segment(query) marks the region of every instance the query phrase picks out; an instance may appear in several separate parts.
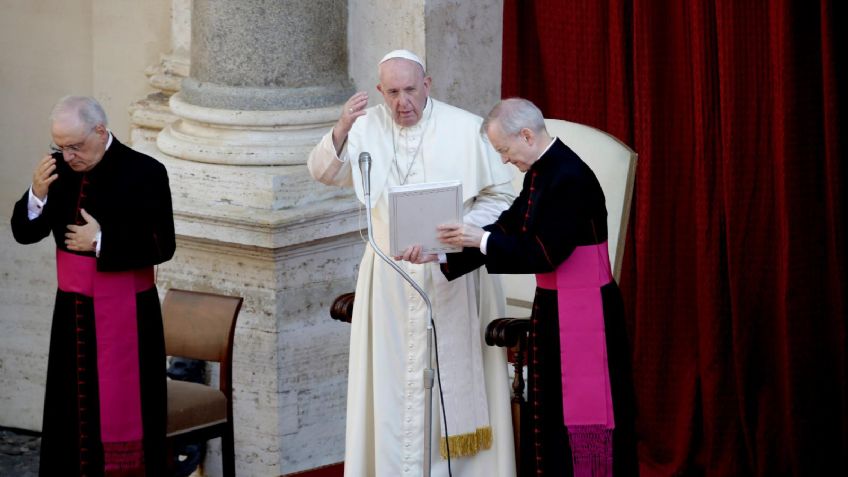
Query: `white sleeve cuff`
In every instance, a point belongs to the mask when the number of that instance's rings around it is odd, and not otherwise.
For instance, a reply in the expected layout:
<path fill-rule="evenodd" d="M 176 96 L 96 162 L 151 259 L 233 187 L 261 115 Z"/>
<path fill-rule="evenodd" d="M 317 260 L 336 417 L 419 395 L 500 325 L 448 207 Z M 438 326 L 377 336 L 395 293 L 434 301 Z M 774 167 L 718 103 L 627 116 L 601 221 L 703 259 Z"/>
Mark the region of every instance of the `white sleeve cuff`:
<path fill-rule="evenodd" d="M 445 264 L 447 261 L 446 253 L 442 252 L 437 254 L 438 256 L 438 263 L 443 264 Z"/>
<path fill-rule="evenodd" d="M 99 231 L 96 233 L 95 240 L 95 251 L 96 257 L 100 258 L 99 257 L 101 248 L 102 238 L 102 233 L 103 232 Z"/>
<path fill-rule="evenodd" d="M 28 203 L 28 219 L 32 220 L 40 216 L 47 201 L 47 196 L 43 201 L 34 195 L 32 191 L 32 186 L 29 190 Z"/>
<path fill-rule="evenodd" d="M 491 233 L 487 231 L 485 231 L 481 239 L 480 246 L 480 250 L 482 254 L 486 255 L 487 253 L 487 241 Z"/>

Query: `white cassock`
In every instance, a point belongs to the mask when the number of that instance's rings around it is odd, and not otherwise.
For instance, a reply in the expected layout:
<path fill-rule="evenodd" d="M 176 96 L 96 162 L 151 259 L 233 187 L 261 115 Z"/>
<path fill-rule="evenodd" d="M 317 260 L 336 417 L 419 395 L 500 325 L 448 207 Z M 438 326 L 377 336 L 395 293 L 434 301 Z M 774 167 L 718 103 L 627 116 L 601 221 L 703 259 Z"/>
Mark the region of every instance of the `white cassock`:
<path fill-rule="evenodd" d="M 346 477 L 421 476 L 425 433 L 423 374 L 426 363 L 427 309 L 417 292 L 367 246 L 360 265 L 354 304 L 350 345 L 345 458 Z M 390 110 L 384 105 L 372 107 L 355 121 L 340 157 L 336 155 L 331 130 L 313 150 L 307 163 L 312 177 L 328 185 L 353 186 L 360 200 L 364 198 L 357 160 L 360 152 L 367 151 L 372 156 L 371 193 L 375 242 L 387 253 L 389 249 L 387 188 L 392 185 L 453 180 L 462 181 L 465 222 L 480 226 L 492 223 L 515 199 L 511 183 L 512 171 L 480 136 L 481 117 L 429 98 L 417 125 L 403 128 L 393 122 Z M 451 447 L 451 466 L 454 477 L 514 477 L 515 465 L 505 349 L 484 346 L 483 335 L 488 322 L 505 314 L 505 302 L 499 279 L 480 270 L 447 283 L 436 262 L 419 265 L 398 262 L 430 296 L 437 333 L 441 376 Z M 440 454 L 444 428 L 437 382 L 433 394 L 432 476 L 448 476 L 447 462 Z"/>

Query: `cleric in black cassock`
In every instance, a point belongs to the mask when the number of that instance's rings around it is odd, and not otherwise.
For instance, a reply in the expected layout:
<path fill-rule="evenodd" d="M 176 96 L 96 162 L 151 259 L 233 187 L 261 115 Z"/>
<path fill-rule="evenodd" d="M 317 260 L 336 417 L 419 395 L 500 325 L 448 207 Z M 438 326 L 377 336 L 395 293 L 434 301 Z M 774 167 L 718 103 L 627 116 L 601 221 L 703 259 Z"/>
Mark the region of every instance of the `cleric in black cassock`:
<path fill-rule="evenodd" d="M 51 118 L 54 153 L 41 159 L 33 174 L 33 185 L 15 205 L 11 223 L 15 239 L 22 244 L 35 243 L 53 233 L 57 249 L 58 286 L 51 333 L 43 421 L 40 467 L 40 476 L 103 475 L 158 476 L 165 475 L 165 449 L 166 391 L 164 337 L 158 294 L 154 283 L 153 266 L 173 257 L 175 242 L 170 189 L 166 170 L 161 163 L 120 143 L 106 127 L 105 113 L 93 98 L 65 97 L 55 106 Z"/>
<path fill-rule="evenodd" d="M 448 254 L 441 270 L 451 280 L 484 264 L 490 273 L 534 273 L 537 281 L 528 346 L 528 410 L 522 414 L 521 459 L 522 475 L 580 476 L 637 475 L 634 427 L 634 400 L 629 351 L 621 295 L 610 271 L 607 243 L 607 217 L 604 194 L 593 172 L 568 146 L 548 135 L 541 112 L 531 102 L 516 98 L 502 101 L 492 110 L 481 129 L 504 159 L 526 172 L 521 193 L 510 208 L 501 214 L 496 222 L 481 229 L 467 225 L 441 225 L 439 235 L 443 242 L 465 247 L 461 253 Z M 403 258 L 413 261 L 429 261 L 433 256 L 418 256 L 418 250 Z"/>

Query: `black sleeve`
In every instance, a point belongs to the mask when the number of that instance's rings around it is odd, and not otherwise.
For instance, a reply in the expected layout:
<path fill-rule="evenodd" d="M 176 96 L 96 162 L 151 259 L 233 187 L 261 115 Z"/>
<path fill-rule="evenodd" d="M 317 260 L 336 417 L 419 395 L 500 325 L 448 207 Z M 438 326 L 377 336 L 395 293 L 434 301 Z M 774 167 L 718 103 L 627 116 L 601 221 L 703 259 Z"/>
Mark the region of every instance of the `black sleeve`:
<path fill-rule="evenodd" d="M 605 223 L 605 209 L 603 195 L 599 187 L 594 187 L 590 176 L 572 168 L 542 184 L 536 184 L 536 192 L 529 201 L 529 186 L 526 181 L 519 197 L 508 210 L 503 213 L 496 222 L 483 228 L 489 232 L 486 256 L 476 248 L 467 248 L 458 254 L 448 254 L 448 262 L 441 267 L 448 280 L 460 276 L 484 264 L 490 274 L 533 274 L 553 271 L 572 253 L 576 246 L 594 243 L 605 237 L 605 227 L 602 237 L 593 230 L 593 220 Z"/>
<path fill-rule="evenodd" d="M 460 253 L 447 253 L 447 263 L 441 265 L 441 269 L 447 280 L 452 280 L 476 269 L 483 265 L 488 265 L 487 257 L 476 247 L 466 247 Z M 527 203 L 527 197 L 529 186 L 526 177 L 524 186 L 510 207 L 502 212 L 495 223 L 483 227 L 484 231 L 492 232 L 496 231 L 503 234 L 508 234 L 521 227 L 525 210 L 523 205 Z M 489 236 L 487 244 L 491 243 L 493 234 Z"/>
<path fill-rule="evenodd" d="M 484 256 L 478 247 L 465 247 L 460 253 L 447 253 L 447 263 L 441 265 L 442 272 L 448 280 L 452 280 L 474 270 L 487 263 L 485 254 Z M 523 209 L 520 204 L 526 204 L 526 192 L 529 187 L 526 183 L 520 192 L 517 199 L 513 201 L 512 205 L 501 213 L 496 222 L 483 227 L 484 230 L 491 232 L 494 230 L 505 231 L 511 230 L 520 226 L 520 221 L 523 216 Z"/>
<path fill-rule="evenodd" d="M 593 200 L 594 195 L 586 193 L 585 181 L 580 180 L 579 176 L 570 176 L 543 191 L 544 196 L 536 196 L 536 204 L 531 210 L 532 225 L 525 230 L 519 226 L 507 231 L 493 227 L 487 243 L 486 268 L 491 273 L 505 273 L 518 274 L 543 273 L 555 270 L 571 253 L 577 245 L 585 241 L 591 242 L 591 232 L 587 233 L 585 224 L 590 223 L 586 211 L 593 209 L 586 203 Z"/>
<path fill-rule="evenodd" d="M 15 204 L 11 220 L 11 226 L 14 238 L 18 243 L 25 244 L 30 244 L 38 242 L 46 237 L 50 234 L 50 224 L 47 219 L 45 211 L 38 217 L 29 221 L 28 213 L 29 189 L 18 202 Z"/>
<path fill-rule="evenodd" d="M 445 277 L 450 281 L 459 277 L 478 268 L 485 263 L 485 256 L 481 253 L 479 248 L 473 247 L 466 247 L 460 252 L 447 254 L 447 263 L 441 264 L 441 270 Z"/>

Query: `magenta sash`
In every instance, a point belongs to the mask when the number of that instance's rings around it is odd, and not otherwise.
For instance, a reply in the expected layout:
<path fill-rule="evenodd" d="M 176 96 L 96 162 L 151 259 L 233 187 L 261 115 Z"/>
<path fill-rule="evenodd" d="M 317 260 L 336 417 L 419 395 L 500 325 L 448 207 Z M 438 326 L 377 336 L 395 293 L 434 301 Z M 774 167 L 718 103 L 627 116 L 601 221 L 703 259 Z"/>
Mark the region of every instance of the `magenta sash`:
<path fill-rule="evenodd" d="M 57 264 L 58 286 L 61 291 L 76 293 L 92 298 L 94 304 L 101 438 L 103 442 L 105 470 L 109 472 L 143 468 L 142 427 L 140 377 L 138 347 L 136 293 L 150 289 L 154 284 L 153 267 L 124 272 L 97 272 L 95 258 L 77 255 L 57 249 Z"/>
<path fill-rule="evenodd" d="M 568 434 L 575 477 L 612 477 L 612 431 L 615 426 L 610 385 L 603 301 L 600 288 L 612 281 L 607 242 L 576 247 L 569 257 L 553 272 L 536 275 L 536 286 L 557 292 L 557 308 L 559 320 L 560 363 L 562 368 L 562 415 Z"/>
<path fill-rule="evenodd" d="M 568 430 L 572 448 L 575 476 L 611 475 L 611 431 L 614 427 L 614 420 L 608 364 L 601 288 L 612 281 L 607 242 L 595 245 L 576 247 L 570 256 L 553 272 L 536 275 L 537 286 L 544 289 L 557 290 L 562 390 L 562 403 L 564 423 Z"/>

